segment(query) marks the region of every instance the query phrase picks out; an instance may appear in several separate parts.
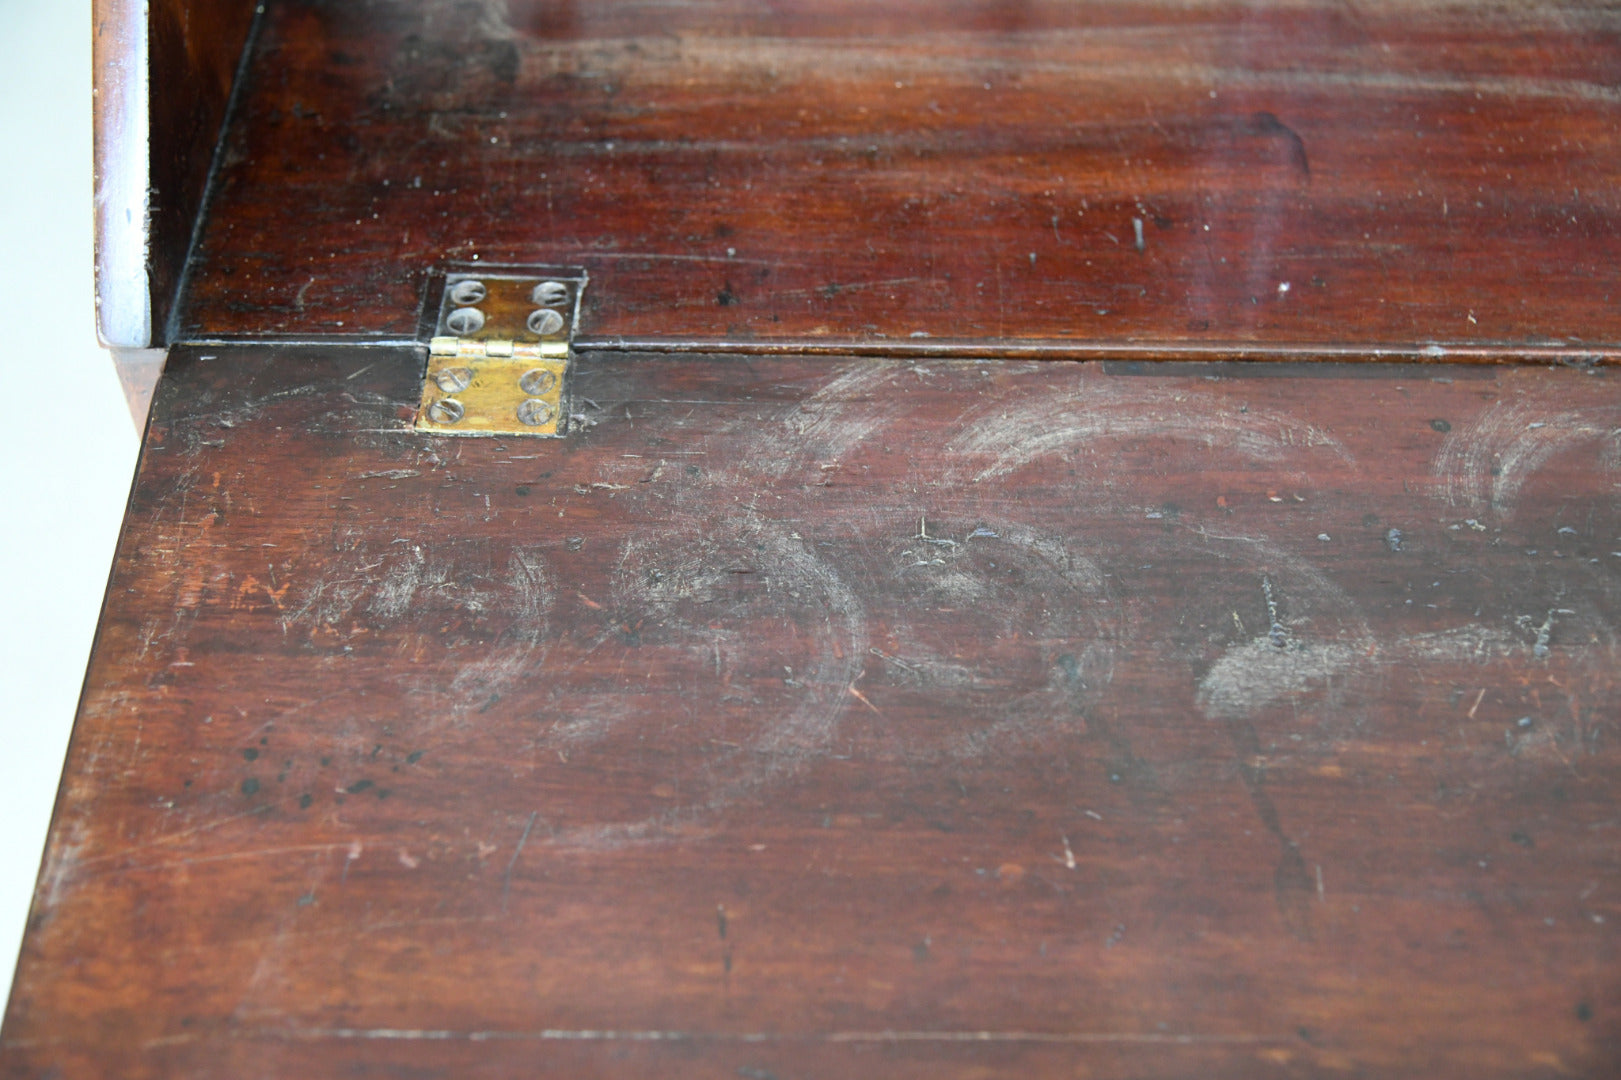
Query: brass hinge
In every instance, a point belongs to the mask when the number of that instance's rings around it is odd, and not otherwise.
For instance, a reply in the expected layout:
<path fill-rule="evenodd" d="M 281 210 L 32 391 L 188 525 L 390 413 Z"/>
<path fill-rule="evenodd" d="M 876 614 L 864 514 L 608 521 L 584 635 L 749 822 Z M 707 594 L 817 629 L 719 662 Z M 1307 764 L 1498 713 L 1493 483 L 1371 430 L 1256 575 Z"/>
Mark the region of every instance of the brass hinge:
<path fill-rule="evenodd" d="M 516 272 L 509 267 L 500 271 L 466 270 L 446 274 L 424 378 L 417 428 L 442 434 L 560 437 L 568 432 L 568 386 L 572 365 L 571 341 L 588 275 L 581 269 L 534 268 Z"/>

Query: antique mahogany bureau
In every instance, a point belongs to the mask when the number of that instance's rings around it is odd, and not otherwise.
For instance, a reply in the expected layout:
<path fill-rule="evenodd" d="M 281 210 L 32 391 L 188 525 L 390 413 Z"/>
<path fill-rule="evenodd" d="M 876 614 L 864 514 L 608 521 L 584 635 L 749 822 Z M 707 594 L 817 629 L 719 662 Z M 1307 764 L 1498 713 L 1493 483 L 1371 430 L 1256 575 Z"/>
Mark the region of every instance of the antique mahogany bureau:
<path fill-rule="evenodd" d="M 691 0 L 100 0 L 97 6 L 101 329 L 137 386 L 166 352 L 0 1047 L 0 1077 L 32 1077 L 1609 1077 L 1621 1074 L 1621 393 L 1609 364 L 1621 354 L 1621 9 L 1610 3 L 1410 0 Z"/>

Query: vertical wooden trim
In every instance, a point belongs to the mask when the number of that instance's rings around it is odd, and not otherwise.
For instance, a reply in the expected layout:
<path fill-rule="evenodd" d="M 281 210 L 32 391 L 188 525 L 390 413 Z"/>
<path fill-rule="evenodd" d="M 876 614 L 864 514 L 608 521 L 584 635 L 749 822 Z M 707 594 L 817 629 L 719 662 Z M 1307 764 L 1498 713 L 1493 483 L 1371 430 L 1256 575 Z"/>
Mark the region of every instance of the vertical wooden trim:
<path fill-rule="evenodd" d="M 105 344 L 123 349 L 163 345 L 167 321 L 178 300 L 191 241 L 206 198 L 212 162 L 258 5 L 248 0 L 94 0 L 95 57 L 98 330 Z"/>
<path fill-rule="evenodd" d="M 147 23 L 143 0 L 95 0 L 93 7 L 95 130 L 96 293 L 98 333 L 104 345 L 139 349 L 152 344 L 152 310 L 148 271 L 150 248 L 149 158 L 150 130 Z"/>

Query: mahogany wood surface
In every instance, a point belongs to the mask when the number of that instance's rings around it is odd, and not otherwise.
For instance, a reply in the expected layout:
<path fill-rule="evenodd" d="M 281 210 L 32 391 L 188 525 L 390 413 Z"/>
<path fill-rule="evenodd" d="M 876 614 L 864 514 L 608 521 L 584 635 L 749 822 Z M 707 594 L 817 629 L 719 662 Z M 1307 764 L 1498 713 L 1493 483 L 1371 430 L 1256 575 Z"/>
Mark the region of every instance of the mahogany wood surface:
<path fill-rule="evenodd" d="M 167 322 L 181 284 L 194 227 L 204 201 L 206 183 L 256 5 L 249 0 L 95 0 L 94 11 L 98 247 L 125 246 L 145 250 L 145 281 L 123 273 L 124 267 L 98 263 L 98 295 L 122 308 L 126 305 L 107 296 L 112 292 L 146 292 L 147 334 L 139 340 L 127 336 L 132 327 L 101 325 L 108 343 L 125 349 L 164 344 Z M 134 173 L 149 199 L 147 210 L 122 204 L 117 197 L 126 175 Z M 124 91 L 144 76 L 147 84 L 144 104 L 128 102 Z"/>
<path fill-rule="evenodd" d="M 1618 121 L 1621 117 L 1621 11 L 1599 0 L 1543 2 L 1112 0 L 906 0 L 902 2 L 569 0 L 272 0 L 182 320 L 182 336 L 409 336 L 427 269 L 447 259 L 580 264 L 594 275 L 582 332 L 599 345 L 937 352 L 953 341 L 1032 343 L 1066 354 L 1513 357 L 1616 354 L 1621 339 Z"/>
<path fill-rule="evenodd" d="M 1374 366 L 1224 367 L 588 354 L 577 372 L 581 430 L 565 441 L 441 439 L 410 430 L 422 359 L 411 349 L 179 348 L 159 389 L 0 1050 L 3 1077 L 1301 1077 L 1609 1077 L 1621 1069 L 1621 752 L 1615 734 L 1621 695 L 1621 392 L 1606 370 Z"/>

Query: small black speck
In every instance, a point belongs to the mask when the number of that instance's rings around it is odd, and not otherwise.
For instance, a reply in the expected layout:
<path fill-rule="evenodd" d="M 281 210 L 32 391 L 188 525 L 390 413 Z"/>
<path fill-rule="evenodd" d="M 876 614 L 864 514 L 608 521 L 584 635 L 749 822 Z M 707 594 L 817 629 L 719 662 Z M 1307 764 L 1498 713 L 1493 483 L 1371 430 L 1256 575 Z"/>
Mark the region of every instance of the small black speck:
<path fill-rule="evenodd" d="M 329 766 L 331 762 L 331 758 L 328 756 L 322 756 L 320 759 L 320 764 L 323 768 Z"/>
<path fill-rule="evenodd" d="M 1442 433 L 1450 432 L 1451 426 L 1447 420 L 1438 418 L 1430 421 L 1431 428 L 1437 432 Z"/>
<path fill-rule="evenodd" d="M 362 779 L 349 786 L 346 790 L 350 794 L 359 794 L 373 787 L 375 783 L 369 779 Z"/>
<path fill-rule="evenodd" d="M 719 306 L 731 306 L 738 303 L 738 298 L 734 292 L 729 281 L 717 295 L 716 301 Z"/>
<path fill-rule="evenodd" d="M 414 765 L 420 761 L 424 755 L 424 751 L 419 750 L 408 755 L 405 762 L 410 765 Z"/>
<path fill-rule="evenodd" d="M 529 496 L 531 493 L 531 488 L 527 485 L 519 485 L 516 489 L 516 494 L 519 496 Z"/>
<path fill-rule="evenodd" d="M 268 737 L 262 737 L 260 740 L 260 746 L 268 745 Z"/>
<path fill-rule="evenodd" d="M 260 788 L 260 783 L 258 779 L 250 777 L 242 782 L 241 787 L 241 791 L 244 795 L 251 796 L 257 793 Z"/>
<path fill-rule="evenodd" d="M 311 795 L 307 793 L 300 796 L 298 803 L 300 809 L 307 809 L 312 805 L 313 799 Z"/>
<path fill-rule="evenodd" d="M 258 759 L 259 751 L 254 748 L 247 748 L 242 751 L 242 755 L 247 762 L 252 762 Z"/>
<path fill-rule="evenodd" d="M 1579 1002 L 1576 1008 L 1576 1015 L 1578 1019 L 1583 1022 L 1587 1022 L 1591 1020 L 1593 1016 L 1593 1009 L 1589 1002 Z"/>
<path fill-rule="evenodd" d="M 1511 834 L 1511 840 L 1516 844 L 1526 848 L 1534 848 L 1535 844 L 1533 838 L 1528 834 L 1521 832 L 1515 832 Z"/>
<path fill-rule="evenodd" d="M 376 791 L 376 796 L 379 800 L 388 798 L 392 793 L 391 789 L 383 788 L 378 788 Z"/>

